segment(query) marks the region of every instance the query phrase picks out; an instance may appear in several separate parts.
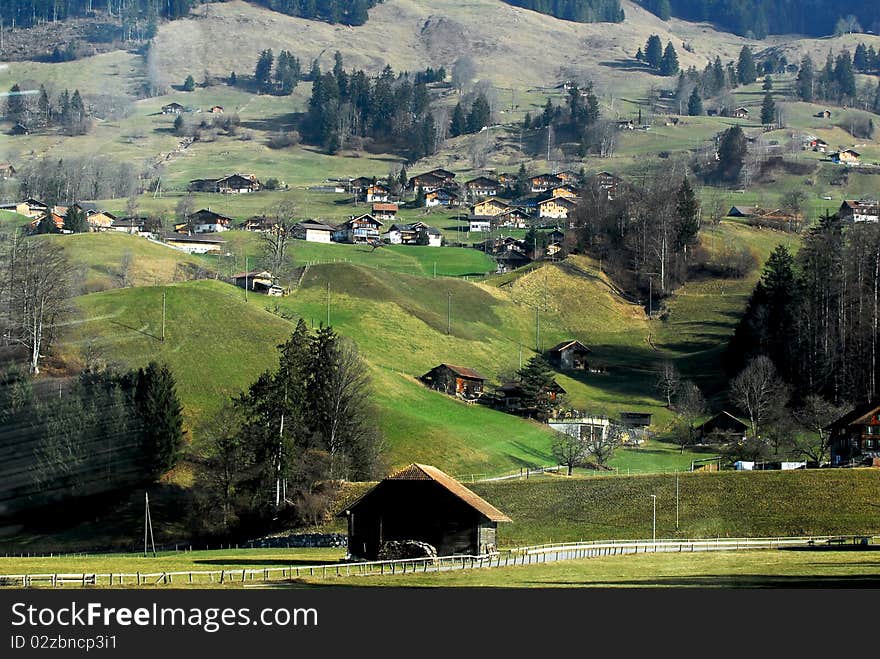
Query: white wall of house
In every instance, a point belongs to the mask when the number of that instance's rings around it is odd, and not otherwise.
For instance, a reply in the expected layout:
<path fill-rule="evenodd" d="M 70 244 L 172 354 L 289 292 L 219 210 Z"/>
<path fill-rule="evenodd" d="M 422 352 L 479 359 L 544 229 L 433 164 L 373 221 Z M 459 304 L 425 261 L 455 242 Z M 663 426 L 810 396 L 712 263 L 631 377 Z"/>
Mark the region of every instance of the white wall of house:
<path fill-rule="evenodd" d="M 491 232 L 491 221 L 488 219 L 480 219 L 478 220 L 470 220 L 469 225 L 469 230 L 473 232 Z"/>
<path fill-rule="evenodd" d="M 311 229 L 306 229 L 305 236 L 305 240 L 309 242 L 326 243 L 331 243 L 332 232 L 328 231 Z"/>

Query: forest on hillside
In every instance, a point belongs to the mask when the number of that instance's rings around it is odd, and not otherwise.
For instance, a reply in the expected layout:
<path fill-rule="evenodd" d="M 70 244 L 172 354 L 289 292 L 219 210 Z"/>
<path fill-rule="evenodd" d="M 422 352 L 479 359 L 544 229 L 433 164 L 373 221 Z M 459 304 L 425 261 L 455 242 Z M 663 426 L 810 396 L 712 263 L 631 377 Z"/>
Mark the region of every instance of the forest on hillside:
<path fill-rule="evenodd" d="M 503 0 L 509 4 L 549 15 L 565 20 L 588 23 L 595 22 L 621 22 L 626 18 L 618 0 Z"/>
<path fill-rule="evenodd" d="M 713 23 L 726 30 L 742 36 L 750 36 L 761 39 L 770 34 L 803 34 L 815 36 L 822 36 L 843 32 L 877 31 L 880 26 L 880 6 L 875 0 L 640 0 L 640 4 L 664 20 L 668 20 L 672 16 L 686 20 Z"/>

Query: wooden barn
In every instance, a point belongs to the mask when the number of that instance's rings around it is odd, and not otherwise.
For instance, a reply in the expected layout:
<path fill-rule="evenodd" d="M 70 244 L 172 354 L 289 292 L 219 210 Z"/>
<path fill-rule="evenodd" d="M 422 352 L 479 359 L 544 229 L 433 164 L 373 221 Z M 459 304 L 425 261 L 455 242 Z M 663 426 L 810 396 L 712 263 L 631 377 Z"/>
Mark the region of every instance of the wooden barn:
<path fill-rule="evenodd" d="M 588 358 L 592 350 L 577 340 L 568 340 L 560 343 L 547 351 L 547 358 L 550 364 L 558 369 L 569 370 L 587 370 L 589 366 Z"/>
<path fill-rule="evenodd" d="M 497 523 L 511 521 L 507 516 L 454 479 L 435 467 L 415 463 L 390 475 L 343 510 L 340 516 L 346 516 L 348 523 L 348 551 L 354 557 L 371 560 L 376 559 L 385 542 L 413 540 L 427 543 L 436 548 L 438 555 L 480 555 L 495 551 L 497 543 Z"/>
<path fill-rule="evenodd" d="M 736 440 L 740 441 L 744 439 L 748 430 L 748 425 L 733 415 L 726 411 L 721 411 L 697 428 L 697 437 L 701 443 Z"/>
<path fill-rule="evenodd" d="M 486 378 L 476 371 L 470 368 L 446 364 L 441 364 L 421 376 L 421 381 L 428 387 L 448 394 L 470 399 L 478 398 L 483 393 L 485 384 Z"/>

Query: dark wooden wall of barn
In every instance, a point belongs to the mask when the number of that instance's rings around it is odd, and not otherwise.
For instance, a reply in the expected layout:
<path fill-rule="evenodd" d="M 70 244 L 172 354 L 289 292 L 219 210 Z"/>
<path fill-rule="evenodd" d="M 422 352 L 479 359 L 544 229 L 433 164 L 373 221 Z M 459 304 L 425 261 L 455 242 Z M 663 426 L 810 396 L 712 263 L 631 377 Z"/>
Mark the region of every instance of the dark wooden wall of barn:
<path fill-rule="evenodd" d="M 440 555 L 481 553 L 480 543 L 487 538 L 494 540 L 494 533 L 480 532 L 480 527 L 494 529 L 497 524 L 488 520 L 471 507 L 437 483 L 427 480 L 397 481 L 389 480 L 381 483 L 353 508 L 349 517 L 349 550 L 352 555 L 369 559 L 376 558 L 383 543 L 392 540 L 416 540 L 428 543 L 435 547 Z"/>

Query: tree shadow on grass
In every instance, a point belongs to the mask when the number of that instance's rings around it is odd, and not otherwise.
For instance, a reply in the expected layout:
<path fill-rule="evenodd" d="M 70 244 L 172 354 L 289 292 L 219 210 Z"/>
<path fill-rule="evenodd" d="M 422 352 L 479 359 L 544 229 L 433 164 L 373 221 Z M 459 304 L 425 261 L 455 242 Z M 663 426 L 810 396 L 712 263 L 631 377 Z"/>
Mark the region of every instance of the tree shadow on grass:
<path fill-rule="evenodd" d="M 775 575 L 735 574 L 737 575 L 699 575 L 683 577 L 659 577 L 650 579 L 591 581 L 537 581 L 525 582 L 537 586 L 596 587 L 674 587 L 697 588 L 880 588 L 880 575 L 846 575 L 826 576 L 812 575 L 808 576 L 800 575 L 785 576 Z"/>
<path fill-rule="evenodd" d="M 288 566 L 318 566 L 342 564 L 335 560 L 326 560 L 301 558 L 281 559 L 249 559 L 231 560 L 230 559 L 205 559 L 195 560 L 194 564 L 204 565 L 253 567 Z"/>

